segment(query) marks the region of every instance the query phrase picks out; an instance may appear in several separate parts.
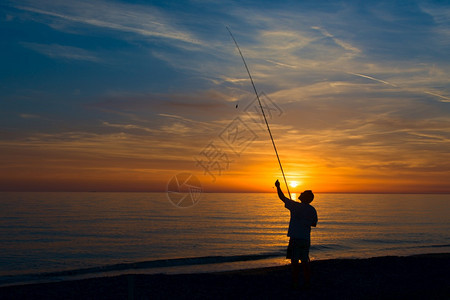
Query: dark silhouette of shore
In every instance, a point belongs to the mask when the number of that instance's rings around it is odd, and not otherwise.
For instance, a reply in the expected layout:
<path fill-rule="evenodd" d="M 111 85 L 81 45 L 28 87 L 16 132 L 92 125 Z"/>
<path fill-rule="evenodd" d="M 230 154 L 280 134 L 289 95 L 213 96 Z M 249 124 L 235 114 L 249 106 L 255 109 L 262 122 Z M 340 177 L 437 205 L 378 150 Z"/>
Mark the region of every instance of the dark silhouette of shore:
<path fill-rule="evenodd" d="M 290 266 L 286 266 L 212 273 L 176 275 L 126 275 L 79 280 L 5 287 L 0 289 L 0 299 L 200 299 L 303 299 L 450 299 L 450 253 L 428 254 L 403 257 L 388 256 L 365 259 L 339 259 L 312 261 L 311 265 L 313 272 L 312 284 L 309 290 L 291 290 L 290 285 Z"/>

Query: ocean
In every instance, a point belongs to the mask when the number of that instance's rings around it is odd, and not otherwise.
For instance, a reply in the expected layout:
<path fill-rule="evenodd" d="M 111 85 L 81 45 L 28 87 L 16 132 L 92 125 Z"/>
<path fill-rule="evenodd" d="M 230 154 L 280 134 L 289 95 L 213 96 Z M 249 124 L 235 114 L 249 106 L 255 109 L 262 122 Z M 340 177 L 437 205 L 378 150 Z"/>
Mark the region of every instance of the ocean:
<path fill-rule="evenodd" d="M 182 273 L 205 272 L 281 265 L 289 263 L 284 257 L 288 240 L 286 234 L 289 221 L 289 213 L 275 193 L 203 193 L 198 203 L 192 207 L 180 208 L 170 203 L 167 193 L 18 193 L 2 192 L 0 198 L 0 286 L 28 282 L 38 282 L 132 273 Z M 312 229 L 312 245 L 310 255 L 312 260 L 336 258 L 364 258 L 376 256 L 450 252 L 450 194 L 317 194 L 312 204 L 317 209 L 319 220 L 317 228 Z"/>

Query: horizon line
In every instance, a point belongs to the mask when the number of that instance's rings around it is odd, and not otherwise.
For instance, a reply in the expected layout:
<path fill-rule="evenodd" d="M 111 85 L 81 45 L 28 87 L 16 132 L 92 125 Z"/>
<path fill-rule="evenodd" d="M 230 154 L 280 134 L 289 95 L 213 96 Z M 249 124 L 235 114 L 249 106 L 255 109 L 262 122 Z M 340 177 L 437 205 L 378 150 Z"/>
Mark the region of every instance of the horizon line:
<path fill-rule="evenodd" d="M 94 191 L 96 190 L 89 191 L 85 191 L 65 190 L 67 191 L 50 190 L 44 191 L 46 190 L 0 190 L 0 193 L 166 193 L 169 191 Z M 415 192 L 408 192 L 404 191 L 396 192 L 365 191 L 351 191 L 347 192 L 337 191 L 328 191 L 326 192 L 313 192 L 316 194 L 450 194 L 450 191 L 436 192 L 431 191 Z M 213 194 L 214 193 L 223 193 L 236 194 L 240 193 L 251 194 L 269 194 L 271 193 L 276 194 L 276 191 L 202 191 L 201 193 Z M 302 192 L 298 191 L 296 192 L 291 192 L 291 194 L 297 194 Z"/>

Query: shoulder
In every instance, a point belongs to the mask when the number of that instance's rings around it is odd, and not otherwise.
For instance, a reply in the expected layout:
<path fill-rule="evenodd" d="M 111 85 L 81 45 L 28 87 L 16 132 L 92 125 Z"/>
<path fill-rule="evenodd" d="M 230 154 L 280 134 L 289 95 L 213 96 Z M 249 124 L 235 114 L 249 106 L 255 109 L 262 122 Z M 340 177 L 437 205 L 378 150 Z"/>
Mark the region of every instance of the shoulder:
<path fill-rule="evenodd" d="M 316 210 L 312 205 L 308 204 L 304 204 L 306 209 L 308 209 L 309 212 L 313 214 L 317 215 L 317 211 Z"/>
<path fill-rule="evenodd" d="M 301 204 L 293 200 L 289 199 L 288 198 L 285 202 L 285 207 L 289 209 L 294 209 L 292 208 L 297 207 Z"/>

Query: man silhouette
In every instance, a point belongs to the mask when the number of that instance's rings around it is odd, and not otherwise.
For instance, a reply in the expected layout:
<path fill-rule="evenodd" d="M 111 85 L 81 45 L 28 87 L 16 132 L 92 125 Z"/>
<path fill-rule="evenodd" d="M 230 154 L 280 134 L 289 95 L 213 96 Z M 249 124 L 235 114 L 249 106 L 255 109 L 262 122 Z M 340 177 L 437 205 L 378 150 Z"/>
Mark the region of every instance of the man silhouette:
<path fill-rule="evenodd" d="M 311 226 L 316 227 L 318 220 L 317 213 L 314 207 L 310 205 L 314 198 L 314 194 L 309 190 L 305 190 L 298 198 L 302 203 L 297 202 L 285 197 L 280 187 L 278 179 L 275 183 L 279 198 L 284 202 L 285 206 L 290 212 L 290 221 L 287 236 L 290 237 L 286 258 L 291 259 L 292 271 L 292 284 L 294 288 L 297 288 L 299 284 L 299 278 L 300 268 L 299 261 L 301 261 L 304 277 L 304 288 L 309 288 L 311 279 L 311 273 L 309 257 L 310 237 Z"/>

